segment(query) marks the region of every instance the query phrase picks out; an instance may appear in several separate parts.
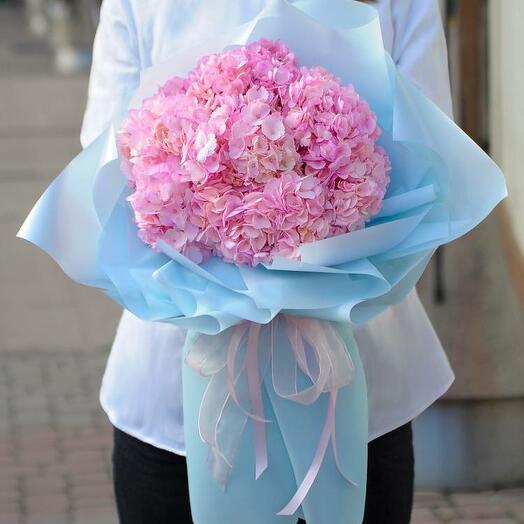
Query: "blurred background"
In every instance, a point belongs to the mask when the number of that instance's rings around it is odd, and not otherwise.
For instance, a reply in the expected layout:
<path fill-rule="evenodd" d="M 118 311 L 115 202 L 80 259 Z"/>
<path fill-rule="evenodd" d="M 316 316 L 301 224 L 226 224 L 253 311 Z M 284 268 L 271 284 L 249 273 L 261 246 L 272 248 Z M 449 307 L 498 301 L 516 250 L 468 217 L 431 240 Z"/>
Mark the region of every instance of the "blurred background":
<path fill-rule="evenodd" d="M 34 201 L 69 160 L 80 150 L 79 131 L 85 101 L 92 40 L 98 17 L 99 0 L 0 0 L 0 383 L 0 524 L 116 524 L 110 477 L 111 428 L 98 404 L 98 388 L 120 310 L 98 292 L 72 283 L 49 258 L 14 236 Z M 520 158 L 524 145 L 524 0 L 449 0 L 441 3 L 448 40 L 455 118 L 479 145 L 489 151 L 506 173 L 510 196 L 480 227 L 462 239 L 438 251 L 419 284 L 419 292 L 458 376 L 449 393 L 415 421 L 416 474 L 417 489 L 413 524 L 445 523 L 524 524 L 524 177 Z"/>

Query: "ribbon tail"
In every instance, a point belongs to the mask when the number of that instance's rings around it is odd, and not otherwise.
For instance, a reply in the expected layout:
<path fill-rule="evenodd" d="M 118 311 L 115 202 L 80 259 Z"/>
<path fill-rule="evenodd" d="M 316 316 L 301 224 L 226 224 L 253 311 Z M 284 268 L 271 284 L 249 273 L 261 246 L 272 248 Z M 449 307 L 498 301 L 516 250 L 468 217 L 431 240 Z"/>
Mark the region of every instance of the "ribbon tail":
<path fill-rule="evenodd" d="M 230 394 L 227 387 L 224 372 L 221 372 L 211 378 L 204 392 L 198 414 L 198 432 L 200 439 L 209 446 L 208 464 L 221 489 L 225 490 L 233 465 L 234 456 L 244 430 L 246 418 L 230 400 Z M 228 420 L 228 437 L 225 442 L 220 439 L 221 428 L 224 418 Z"/>
<path fill-rule="evenodd" d="M 341 464 L 337 446 L 336 433 L 336 427 L 334 427 L 331 437 L 332 448 L 335 464 L 340 475 L 349 483 L 355 487 L 359 487 L 359 484 L 349 477 L 344 471 Z"/>
<path fill-rule="evenodd" d="M 254 416 L 254 427 L 256 462 L 256 478 L 257 480 L 268 467 L 267 439 L 266 434 L 264 409 L 262 396 L 261 381 L 259 369 L 259 340 L 261 325 L 256 323 L 252 323 L 249 328 L 246 361 L 249 394 Z"/>
<path fill-rule="evenodd" d="M 329 443 L 334 430 L 337 391 L 330 392 L 328 411 L 325 424 L 312 462 L 302 482 L 291 500 L 278 513 L 278 515 L 285 516 L 289 516 L 294 514 L 300 506 L 306 497 L 317 476 L 320 469 Z"/>
<path fill-rule="evenodd" d="M 259 422 L 267 423 L 272 421 L 264 419 L 263 413 L 263 409 L 259 410 L 262 414 L 261 416 L 253 411 L 247 410 L 242 403 L 238 394 L 236 386 L 236 382 L 245 369 L 247 370 L 248 380 L 251 378 L 249 385 L 250 394 L 254 386 L 251 382 L 258 380 L 259 386 L 261 383 L 261 379 L 256 377 L 260 375 L 258 371 L 258 339 L 260 331 L 260 324 L 250 322 L 246 322 L 232 328 L 233 331 L 228 346 L 226 364 L 228 385 L 232 399 L 241 411 L 248 417 Z M 249 349 L 242 364 L 237 371 L 236 366 L 237 355 L 240 353 L 243 342 L 243 338 L 246 332 L 248 332 L 248 348 L 251 347 L 251 357 L 254 361 L 250 364 L 255 366 L 255 373 L 247 369 L 248 365 Z M 250 400 L 253 404 L 253 399 L 257 394 L 254 390 Z M 254 359 L 253 355 L 257 356 Z"/>

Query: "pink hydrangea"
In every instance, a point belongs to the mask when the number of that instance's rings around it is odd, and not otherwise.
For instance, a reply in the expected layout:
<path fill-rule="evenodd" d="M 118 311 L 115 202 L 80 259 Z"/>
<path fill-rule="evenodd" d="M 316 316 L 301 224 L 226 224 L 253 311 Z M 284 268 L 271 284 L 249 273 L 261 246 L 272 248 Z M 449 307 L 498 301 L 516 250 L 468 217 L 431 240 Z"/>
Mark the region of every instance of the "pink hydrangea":
<path fill-rule="evenodd" d="M 379 211 L 389 182 L 390 163 L 386 153 L 376 143 L 380 133 L 375 114 L 350 85 L 344 85 L 325 69 L 300 67 L 292 51 L 280 42 L 263 39 L 251 44 L 202 58 L 186 78 L 172 78 L 153 96 L 144 100 L 141 107 L 130 111 L 118 135 L 124 170 L 134 191 L 129 198 L 142 240 L 155 248 L 160 239 L 198 263 L 213 254 L 229 262 L 252 265 L 271 262 L 276 255 L 299 259 L 299 245 L 362 228 L 366 221 Z"/>

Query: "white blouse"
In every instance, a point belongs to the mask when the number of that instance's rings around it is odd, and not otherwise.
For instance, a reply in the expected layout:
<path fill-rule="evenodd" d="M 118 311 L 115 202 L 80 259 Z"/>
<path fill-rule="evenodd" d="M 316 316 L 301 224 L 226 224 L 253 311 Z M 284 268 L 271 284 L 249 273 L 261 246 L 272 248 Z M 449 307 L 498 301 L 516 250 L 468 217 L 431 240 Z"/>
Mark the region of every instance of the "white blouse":
<path fill-rule="evenodd" d="M 137 86 L 140 70 L 168 58 L 177 52 L 178 44 L 197 32 L 202 34 L 245 21 L 264 6 L 267 0 L 105 0 L 102 6 L 100 23 L 95 40 L 87 106 L 81 136 L 84 147 L 96 137 L 108 123 L 118 97 Z M 124 310 L 108 361 L 101 389 L 101 403 L 112 423 L 121 430 L 155 446 L 184 455 L 183 418 L 181 378 L 182 350 L 186 330 L 169 324 L 143 321 Z M 369 405 L 369 440 L 373 439 L 413 419 L 445 392 L 455 378 L 450 365 L 416 292 L 412 291 L 402 303 L 392 306 L 377 318 L 354 329 L 364 366 L 368 385 Z M 378 0 L 375 4 L 379 12 L 385 46 L 403 73 L 417 83 L 433 101 L 450 115 L 451 109 L 446 46 L 437 0 Z"/>

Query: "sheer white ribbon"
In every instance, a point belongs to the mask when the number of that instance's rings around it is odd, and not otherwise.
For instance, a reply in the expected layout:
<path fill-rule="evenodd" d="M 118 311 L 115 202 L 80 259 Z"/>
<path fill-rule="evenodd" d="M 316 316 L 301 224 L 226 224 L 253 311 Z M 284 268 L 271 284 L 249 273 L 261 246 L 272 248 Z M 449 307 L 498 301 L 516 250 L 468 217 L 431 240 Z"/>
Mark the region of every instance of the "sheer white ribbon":
<path fill-rule="evenodd" d="M 266 435 L 266 420 L 264 410 L 263 387 L 273 387 L 277 395 L 284 399 L 306 405 L 314 403 L 323 394 L 330 395 L 325 424 L 309 469 L 293 497 L 279 514 L 290 515 L 300 506 L 316 478 L 329 444 L 331 442 L 338 470 L 349 483 L 355 483 L 345 476 L 339 463 L 336 442 L 335 414 L 338 389 L 351 384 L 355 369 L 345 343 L 332 323 L 323 320 L 279 314 L 269 324 L 263 325 L 247 321 L 214 336 L 200 335 L 191 343 L 186 355 L 186 363 L 200 375 L 211 377 L 199 408 L 199 435 L 210 447 L 209 463 L 214 477 L 225 490 L 238 446 L 248 419 L 252 419 L 254 426 L 255 464 L 255 477 L 259 477 L 268 466 Z M 271 381 L 266 379 L 271 369 Z"/>

